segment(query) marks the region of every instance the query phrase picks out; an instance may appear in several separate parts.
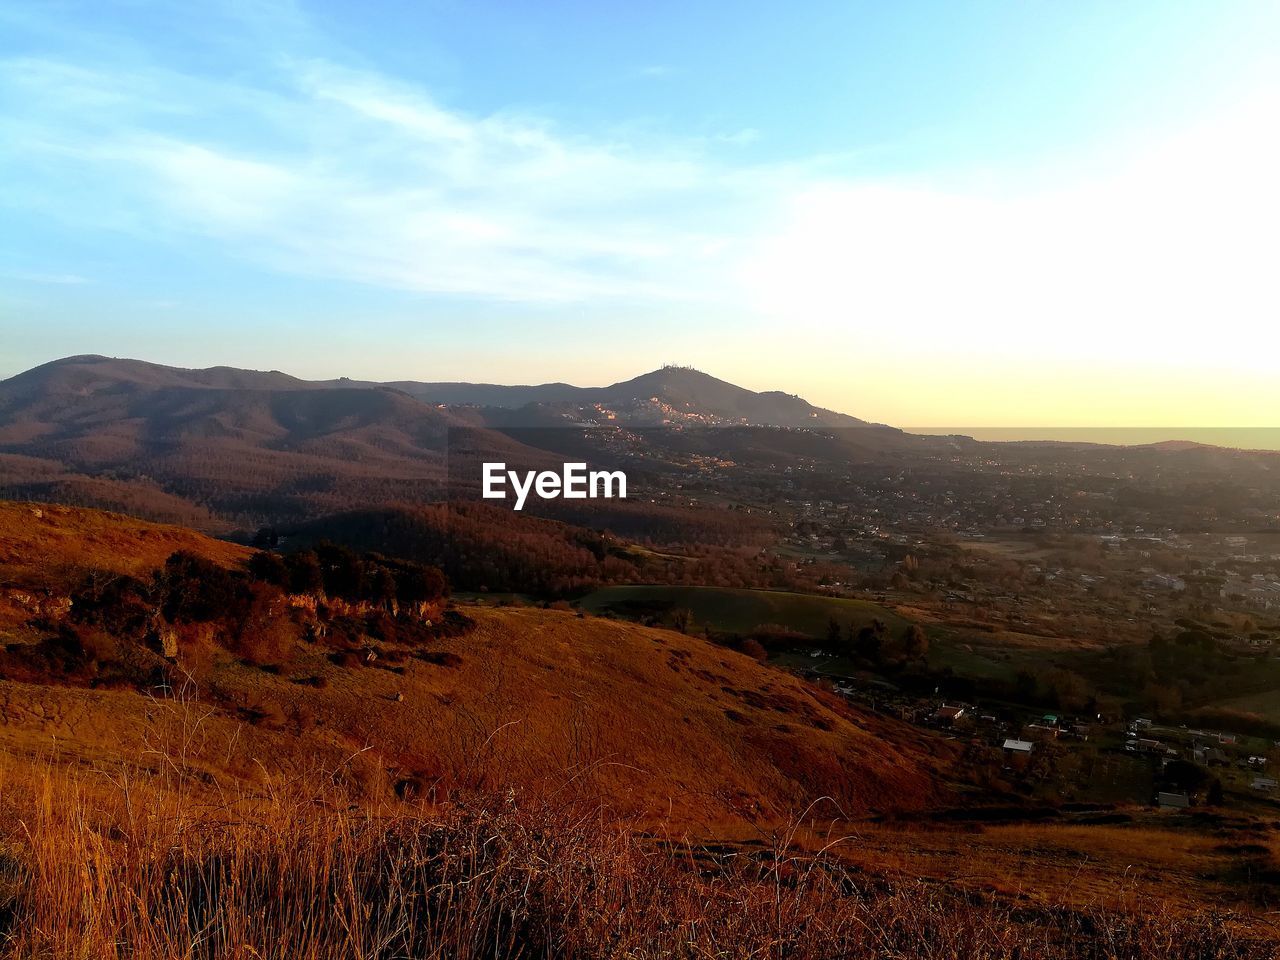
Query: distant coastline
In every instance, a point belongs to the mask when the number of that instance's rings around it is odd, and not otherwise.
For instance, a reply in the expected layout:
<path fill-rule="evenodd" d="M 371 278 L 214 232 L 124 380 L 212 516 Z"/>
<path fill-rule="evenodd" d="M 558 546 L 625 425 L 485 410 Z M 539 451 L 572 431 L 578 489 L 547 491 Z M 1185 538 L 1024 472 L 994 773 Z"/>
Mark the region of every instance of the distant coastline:
<path fill-rule="evenodd" d="M 1142 445 L 1180 442 L 1245 450 L 1280 451 L 1280 427 L 1078 427 L 939 427 L 913 426 L 904 428 L 908 433 L 931 435 L 964 435 L 978 440 L 1001 442 L 1042 441 L 1070 443 L 1094 443 L 1120 445 Z"/>

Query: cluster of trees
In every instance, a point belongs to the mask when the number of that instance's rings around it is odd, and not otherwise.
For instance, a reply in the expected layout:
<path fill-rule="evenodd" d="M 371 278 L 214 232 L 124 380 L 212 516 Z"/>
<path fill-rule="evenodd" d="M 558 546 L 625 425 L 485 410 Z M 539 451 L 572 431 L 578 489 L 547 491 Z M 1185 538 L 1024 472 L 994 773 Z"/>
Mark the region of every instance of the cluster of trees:
<path fill-rule="evenodd" d="M 449 584 L 440 569 L 372 554 L 362 556 L 343 546 L 324 543 L 313 549 L 283 556 L 267 552 L 254 553 L 245 572 L 230 570 L 187 551 L 173 554 L 155 579 L 162 613 L 169 622 L 199 622 L 238 616 L 260 596 L 278 597 L 289 594 L 379 606 L 392 610 L 398 607 L 419 611 L 443 601 L 448 595 Z"/>
<path fill-rule="evenodd" d="M 58 653 L 57 663 L 50 663 L 49 674 L 98 682 L 107 678 L 130 682 L 158 682 L 156 660 L 143 654 L 146 648 L 169 659 L 180 659 L 193 674 L 212 662 L 214 649 L 220 646 L 256 663 L 286 661 L 302 631 L 280 588 L 255 580 L 247 571 L 232 571 L 193 553 L 179 552 L 170 556 L 162 568 L 146 579 L 94 571 L 87 574 L 80 588 L 73 592 L 70 610 L 64 621 L 49 625 L 56 631 L 43 646 L 42 654 Z"/>
<path fill-rule="evenodd" d="M 478 503 L 452 507 L 436 506 L 417 509 L 378 509 L 338 515 L 287 529 L 290 543 L 316 543 L 317 550 L 325 540 L 338 541 L 356 549 L 375 549 L 410 562 L 437 564 L 446 572 L 450 581 L 462 589 L 560 595 L 610 581 L 624 581 L 637 576 L 637 564 L 616 552 L 608 536 L 533 517 L 517 517 L 509 511 Z M 259 541 L 269 544 L 275 531 L 261 531 Z"/>
<path fill-rule="evenodd" d="M 423 612 L 427 607 L 438 604 L 447 597 L 449 589 L 447 578 L 439 568 L 406 560 L 390 558 L 377 554 L 360 555 L 348 547 L 322 541 L 313 548 L 284 555 L 263 551 L 256 553 L 249 561 L 248 570 L 254 580 L 271 585 L 291 594 L 340 599 L 350 603 L 367 603 L 391 610 L 404 609 Z"/>
<path fill-rule="evenodd" d="M 1042 670 L 1023 669 L 1017 672 L 1008 699 L 1025 704 L 1037 704 L 1071 712 L 1095 713 L 1098 703 L 1097 692 L 1085 677 L 1073 671 L 1058 666 Z"/>
<path fill-rule="evenodd" d="M 1195 621 L 1181 620 L 1178 631 L 1169 636 L 1154 633 L 1146 644 L 1117 645 L 1105 650 L 1089 668 L 1102 692 L 1128 701 L 1166 720 L 1173 720 L 1194 706 L 1269 688 L 1274 685 L 1274 673 L 1266 662 L 1267 652 L 1264 648 L 1255 653 L 1232 650 L 1223 646 L 1221 637 Z"/>
<path fill-rule="evenodd" d="M 811 572 L 776 558 L 762 558 L 758 548 L 722 546 L 696 539 L 705 533 L 696 526 L 682 535 L 673 525 L 672 540 L 636 546 L 603 529 L 577 526 L 479 503 L 462 503 L 418 508 L 390 508 L 342 514 L 281 530 L 263 529 L 255 542 L 270 547 L 284 534 L 292 545 L 332 540 L 359 549 L 383 551 L 387 555 L 440 566 L 457 588 L 477 591 L 526 593 L 548 598 L 569 597 L 609 583 L 651 583 L 731 587 L 803 589 L 817 581 Z"/>
<path fill-rule="evenodd" d="M 166 657 L 191 662 L 211 660 L 213 647 L 222 646 L 253 663 L 285 663 L 315 617 L 330 618 L 325 605 L 337 601 L 364 606 L 384 620 L 403 613 L 423 614 L 442 605 L 448 594 L 448 582 L 439 569 L 409 562 L 359 554 L 339 545 L 321 544 L 316 549 L 283 556 L 263 551 L 254 555 L 244 570 L 229 569 L 191 552 L 175 552 L 150 579 L 92 574 L 74 595 L 69 619 L 58 634 L 54 651 L 70 669 L 129 659 L 130 647 L 147 646 Z M 319 601 L 319 612 L 301 609 L 287 598 L 301 593 Z"/>
<path fill-rule="evenodd" d="M 828 621 L 827 636 L 827 647 L 834 651 L 847 652 L 874 667 L 880 667 L 926 660 L 929 648 L 928 636 L 922 627 L 917 624 L 909 624 L 898 634 L 893 634 L 882 620 L 876 618 L 870 623 L 856 627 L 852 624 L 844 629 L 834 617 Z"/>

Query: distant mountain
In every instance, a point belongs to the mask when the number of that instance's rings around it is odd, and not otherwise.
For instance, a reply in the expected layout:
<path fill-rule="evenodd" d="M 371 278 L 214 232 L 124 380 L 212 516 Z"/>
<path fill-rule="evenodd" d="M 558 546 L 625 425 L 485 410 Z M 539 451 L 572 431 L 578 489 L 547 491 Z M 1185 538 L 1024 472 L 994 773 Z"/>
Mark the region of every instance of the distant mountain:
<path fill-rule="evenodd" d="M 691 369 L 667 368 L 606 387 L 586 388 L 563 384 L 523 386 L 454 383 L 307 381 L 276 371 L 263 372 L 221 367 L 191 370 L 126 359 L 78 355 L 46 364 L 0 382 L 0 494 L 100 506 L 209 527 L 212 517 L 247 525 L 266 519 L 300 519 L 326 512 L 387 503 L 421 503 L 443 493 L 449 429 L 471 427 L 466 455 L 487 458 L 491 452 L 532 464 L 559 447 L 515 428 L 578 425 L 693 428 L 812 428 L 818 432 L 870 425 L 780 392 L 756 393 Z M 757 437 L 742 447 L 784 457 L 794 444 L 760 443 Z M 687 449 L 715 449 L 715 439 L 694 440 L 692 431 L 683 442 Z M 902 434 L 884 426 L 872 430 L 885 443 Z M 722 436 L 729 454 L 741 435 L 728 430 Z"/>
<path fill-rule="evenodd" d="M 532 386 L 507 386 L 488 384 L 398 382 L 390 385 L 422 400 L 438 404 L 492 407 L 514 410 L 532 407 L 594 419 L 603 417 L 632 425 L 696 424 L 795 427 L 867 427 L 866 421 L 814 406 L 800 398 L 777 391 L 755 392 L 690 368 L 668 367 L 605 387 L 579 387 L 559 382 Z"/>
<path fill-rule="evenodd" d="M 86 397 L 141 390 L 180 389 L 240 391 L 309 391 L 337 389 L 348 391 L 395 391 L 429 404 L 517 410 L 526 407 L 566 410 L 604 408 L 621 420 L 646 424 L 687 423 L 792 427 L 863 427 L 867 422 L 844 414 L 813 406 L 799 397 L 778 391 L 755 392 L 690 368 L 667 367 L 604 387 L 580 387 L 561 382 L 536 385 L 505 385 L 463 382 L 363 381 L 346 378 L 324 381 L 307 381 L 276 371 L 262 372 L 225 367 L 183 369 L 135 360 L 86 355 L 49 362 L 0 383 L 0 417 L 16 401 L 69 396 Z"/>
<path fill-rule="evenodd" d="M 208 527 L 210 512 L 230 522 L 252 523 L 264 515 L 308 516 L 329 505 L 339 509 L 381 498 L 419 500 L 439 490 L 443 480 L 443 453 L 449 428 L 473 423 L 390 388 L 368 387 L 339 390 L 280 374 L 228 369 L 184 370 L 136 361 L 77 356 L 44 365 L 0 383 L 0 489 L 12 496 L 29 496 L 111 508 Z"/>
<path fill-rule="evenodd" d="M 669 489 L 681 489 L 681 480 L 728 465 L 756 473 L 756 484 L 798 468 L 844 478 L 858 463 L 937 470 L 1010 469 L 1021 471 L 1089 470 L 1151 476 L 1171 467 L 1217 485 L 1227 476 L 1244 486 L 1270 480 L 1275 457 L 1182 443 L 1129 447 L 1081 444 L 987 443 L 966 438 L 918 436 L 817 407 L 785 393 L 751 391 L 697 371 L 670 367 L 604 387 L 362 382 L 354 380 L 307 381 L 276 371 L 261 372 L 224 367 L 190 370 L 125 359 L 81 355 L 45 364 L 0 382 L 0 496 L 99 507 L 213 531 L 300 522 L 341 511 L 420 505 L 479 488 L 480 463 L 500 459 L 525 471 L 579 459 L 669 481 Z M 696 523 L 690 512 L 654 519 L 655 499 L 629 501 L 626 511 L 564 519 L 596 528 L 625 523 L 634 538 L 644 539 L 648 523 Z"/>
<path fill-rule="evenodd" d="M 656 408 L 669 412 L 673 418 L 689 417 L 737 425 L 794 427 L 863 427 L 866 422 L 850 416 L 813 406 L 801 398 L 778 391 L 757 393 L 689 368 L 665 368 L 600 390 L 595 401 L 607 406 L 628 409 Z"/>
<path fill-rule="evenodd" d="M 52 361 L 0 382 L 0 403 L 16 398 L 73 394 L 87 395 L 118 388 L 121 383 L 151 388 L 178 387 L 220 389 L 302 389 L 315 385 L 277 371 L 264 372 L 225 367 L 201 369 L 184 369 L 136 360 L 111 358 L 95 355 L 80 355 Z"/>

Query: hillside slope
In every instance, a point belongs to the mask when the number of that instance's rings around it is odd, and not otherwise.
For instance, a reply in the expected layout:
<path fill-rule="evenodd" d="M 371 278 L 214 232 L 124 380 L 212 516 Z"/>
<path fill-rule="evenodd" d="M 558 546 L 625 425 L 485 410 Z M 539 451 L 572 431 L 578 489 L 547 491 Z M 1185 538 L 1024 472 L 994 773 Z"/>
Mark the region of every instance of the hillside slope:
<path fill-rule="evenodd" d="M 0 586 L 18 584 L 40 584 L 58 590 L 66 587 L 57 578 L 70 569 L 90 569 L 135 576 L 144 575 L 157 568 L 175 551 L 191 551 L 224 566 L 239 566 L 252 553 L 246 548 L 181 527 L 141 521 L 121 514 L 42 503 L 0 501 Z"/>
<path fill-rule="evenodd" d="M 470 607 L 459 612 L 470 627 L 430 636 L 371 615 L 306 613 L 311 628 L 273 660 L 250 662 L 233 653 L 215 631 L 166 662 L 149 642 L 122 633 L 78 656 L 76 672 L 59 672 L 58 661 L 27 658 L 23 681 L 0 678 L 0 744 L 14 756 L 35 758 L 55 742 L 62 760 L 146 768 L 147 742 L 178 735 L 199 717 L 200 739 L 189 746 L 213 788 L 250 776 L 259 762 L 278 770 L 339 769 L 360 757 L 366 789 L 389 797 L 406 789 L 436 793 L 462 787 L 583 795 L 645 820 L 700 823 L 776 821 L 825 796 L 829 815 L 917 809 L 943 802 L 954 752 L 949 744 L 883 718 L 862 713 L 793 676 L 700 638 L 555 610 Z M 72 604 L 56 602 L 65 585 L 50 572 L 72 565 L 143 575 L 178 548 L 238 567 L 247 552 L 204 536 L 91 511 L 7 503 L 0 511 L 1 579 L 22 586 L 0 586 L 9 614 L 0 624 L 0 641 L 14 650 L 44 643 L 72 616 Z M 142 680 L 135 689 L 96 687 L 95 676 L 120 678 L 122 671 L 97 672 L 91 657 L 124 658 Z M 12 600 L 43 579 L 48 600 L 37 611 Z M 199 700 L 184 705 L 169 698 L 194 682 Z M 47 677 L 32 676 L 30 664 L 50 663 Z"/>
<path fill-rule="evenodd" d="M 472 633 L 431 646 L 426 660 L 393 644 L 378 644 L 379 662 L 337 667 L 321 649 L 304 649 L 278 674 L 224 656 L 204 679 L 216 708 L 203 719 L 204 765 L 214 783 L 231 783 L 260 762 L 284 771 L 338 765 L 361 753 L 374 791 L 414 788 L 441 795 L 458 786 L 591 796 L 628 816 L 709 826 L 727 821 L 778 822 L 824 796 L 826 817 L 919 809 L 945 802 L 949 746 L 885 719 L 862 715 L 790 675 L 730 651 L 670 632 L 547 610 L 467 610 L 477 623 Z M 53 737 L 68 759 L 138 764 L 157 716 L 153 699 L 143 693 L 0 681 L 0 745 L 12 754 L 36 757 Z"/>

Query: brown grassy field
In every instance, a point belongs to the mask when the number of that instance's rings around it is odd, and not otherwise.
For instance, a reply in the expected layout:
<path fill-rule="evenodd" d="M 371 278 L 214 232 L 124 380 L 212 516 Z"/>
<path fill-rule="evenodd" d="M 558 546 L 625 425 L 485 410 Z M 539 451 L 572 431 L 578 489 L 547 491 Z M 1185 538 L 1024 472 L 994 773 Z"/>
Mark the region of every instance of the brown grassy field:
<path fill-rule="evenodd" d="M 187 549 L 226 565 L 242 563 L 251 553 L 245 548 L 181 527 L 145 522 L 121 514 L 41 503 L 0 501 L 0 584 L 33 581 L 56 586 L 56 574 L 77 567 L 131 574 L 146 573 L 160 566 L 171 553 Z"/>
<path fill-rule="evenodd" d="M 323 643 L 297 643 L 284 663 L 258 664 L 239 659 L 213 639 L 181 654 L 166 683 L 185 687 L 209 708 L 201 729 L 209 740 L 238 738 L 241 768 L 267 758 L 276 770 L 299 770 L 365 750 L 391 788 L 444 791 L 460 786 L 483 789 L 567 789 L 556 779 L 572 770 L 572 791 L 658 823 L 783 818 L 815 796 L 828 796 L 848 816 L 886 809 L 920 809 L 940 801 L 949 788 L 946 772 L 956 752 L 939 738 L 923 737 L 905 725 L 852 710 L 842 700 L 739 653 L 679 633 L 554 610 L 468 607 L 475 627 L 464 635 L 438 639 L 428 646 L 371 637 L 342 657 Z M 23 581 L 60 566 L 94 567 L 136 574 L 160 564 L 174 549 L 194 550 L 222 564 L 239 564 L 248 551 L 194 533 L 82 510 L 6 504 L 0 511 L 0 575 Z M 65 755 L 98 761 L 133 747 L 162 690 L 93 689 L 91 676 L 73 685 L 0 679 L 0 743 L 12 752 L 33 756 L 52 742 Z M 211 779 L 225 776 L 215 755 L 202 760 Z"/>
<path fill-rule="evenodd" d="M 919 809 L 939 800 L 947 786 L 938 776 L 954 753 L 941 740 L 916 738 L 906 726 L 853 713 L 839 700 L 742 655 L 667 631 L 540 610 L 471 610 L 477 627 L 465 637 L 442 640 L 426 654 L 390 643 L 377 644 L 378 660 L 337 666 L 323 648 L 303 647 L 279 673 L 219 654 L 197 683 L 211 710 L 201 725 L 210 740 L 240 736 L 240 752 L 292 771 L 367 749 L 391 782 L 444 791 L 460 785 L 482 788 L 562 788 L 557 778 L 572 770 L 574 792 L 594 795 L 629 815 L 683 823 L 744 817 L 752 820 L 782 817 L 814 796 L 830 796 L 848 816 L 892 808 Z M 12 752 L 33 754 L 55 737 L 60 751 L 99 760 L 137 741 L 143 722 L 158 708 L 141 692 L 88 689 L 0 680 L 0 743 Z M 208 775 L 219 776 L 217 751 L 209 747 Z"/>
<path fill-rule="evenodd" d="M 180 656 L 160 684 L 135 688 L 94 687 L 91 676 L 0 681 L 0 957 L 144 958 L 703 957 L 1264 957 L 1274 953 L 1278 833 L 1271 823 L 1129 813 L 1127 823 L 951 821 L 947 812 L 992 801 L 970 783 L 954 745 L 935 735 L 857 710 L 787 673 L 689 635 L 553 610 L 467 607 L 471 630 L 415 644 L 368 637 L 358 656 L 303 639 L 279 664 L 242 661 L 213 638 L 196 659 Z M 22 592 L 42 570 L 109 565 L 138 575 L 180 547 L 235 566 L 246 553 L 191 533 L 86 511 L 32 514 L 30 505 L 4 505 L 4 593 Z M 5 643 L 29 644 L 42 626 L 0 622 Z"/>
<path fill-rule="evenodd" d="M 592 804 L 526 797 L 521 791 L 460 793 L 446 803 L 362 797 L 348 762 L 290 777 L 263 772 L 257 784 L 211 793 L 200 770 L 187 767 L 180 742 L 170 742 L 152 775 L 41 763 L 4 767 L 0 825 L 5 839 L 0 862 L 0 955 L 17 958 L 125 956 L 145 960 L 180 957 L 242 960 L 567 957 L 886 958 L 1260 958 L 1274 955 L 1272 932 L 1258 918 L 1219 908 L 1190 910 L 1136 885 L 1117 898 L 1063 897 L 1050 885 L 1031 898 L 963 888 L 934 878 L 869 871 L 834 846 L 813 850 L 813 836 L 781 826 L 755 841 L 708 844 L 673 837 L 661 842 Z M 1019 845 L 1043 842 L 1043 832 L 995 838 Z"/>

